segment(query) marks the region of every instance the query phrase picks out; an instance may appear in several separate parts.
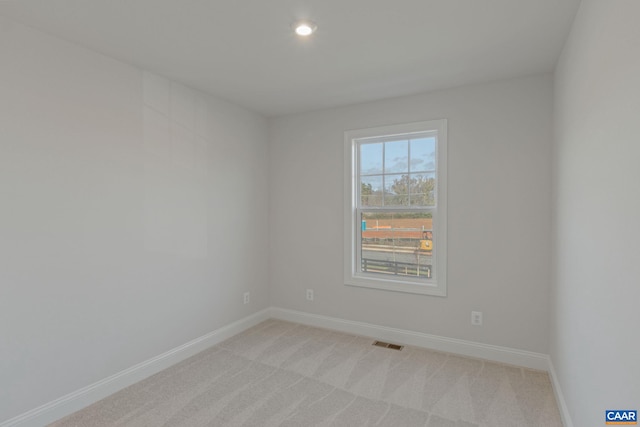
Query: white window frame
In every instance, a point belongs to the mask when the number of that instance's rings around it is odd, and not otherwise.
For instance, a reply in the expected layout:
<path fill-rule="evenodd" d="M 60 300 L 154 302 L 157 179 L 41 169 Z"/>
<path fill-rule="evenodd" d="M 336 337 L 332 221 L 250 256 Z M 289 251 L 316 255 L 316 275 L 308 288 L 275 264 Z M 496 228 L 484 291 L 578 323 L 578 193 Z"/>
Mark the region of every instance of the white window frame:
<path fill-rule="evenodd" d="M 344 220 L 344 281 L 345 285 L 443 297 L 447 295 L 447 125 L 446 119 L 435 120 L 347 131 L 343 134 L 345 139 Z M 358 142 L 368 138 L 382 139 L 393 136 L 400 136 L 417 133 L 436 133 L 436 206 L 423 209 L 432 212 L 434 247 L 433 257 L 435 278 L 428 280 L 399 276 L 387 276 L 359 271 L 361 239 L 361 224 L 358 205 L 361 188 L 359 176 Z M 414 211 L 420 208 L 380 208 L 380 211 Z"/>

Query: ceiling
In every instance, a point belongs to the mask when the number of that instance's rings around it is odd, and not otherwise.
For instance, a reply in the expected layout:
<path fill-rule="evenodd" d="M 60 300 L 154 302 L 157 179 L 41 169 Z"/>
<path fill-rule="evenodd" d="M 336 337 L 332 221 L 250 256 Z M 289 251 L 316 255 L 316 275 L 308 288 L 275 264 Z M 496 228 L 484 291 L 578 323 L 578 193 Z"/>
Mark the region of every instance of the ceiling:
<path fill-rule="evenodd" d="M 1 0 L 0 15 L 226 99 L 268 116 L 274 116 L 362 102 L 523 75 L 552 71 L 581 0 Z M 298 18 L 312 19 L 318 26 L 318 31 L 307 40 L 292 34 L 291 23 Z"/>

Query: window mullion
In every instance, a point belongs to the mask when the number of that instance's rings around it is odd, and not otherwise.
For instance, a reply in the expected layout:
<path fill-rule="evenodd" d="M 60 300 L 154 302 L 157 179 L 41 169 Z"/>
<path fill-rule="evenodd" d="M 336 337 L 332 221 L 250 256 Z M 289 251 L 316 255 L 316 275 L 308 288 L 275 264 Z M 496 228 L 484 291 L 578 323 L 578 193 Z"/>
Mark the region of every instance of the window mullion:
<path fill-rule="evenodd" d="M 382 190 L 381 188 L 382 194 L 382 206 L 385 206 L 386 192 L 386 167 L 385 163 L 386 155 L 385 148 L 386 150 L 386 144 L 382 142 Z"/>
<path fill-rule="evenodd" d="M 407 183 L 408 201 L 408 206 L 411 206 L 411 187 L 410 189 L 411 181 L 411 139 L 407 139 L 407 167 L 408 179 Z"/>

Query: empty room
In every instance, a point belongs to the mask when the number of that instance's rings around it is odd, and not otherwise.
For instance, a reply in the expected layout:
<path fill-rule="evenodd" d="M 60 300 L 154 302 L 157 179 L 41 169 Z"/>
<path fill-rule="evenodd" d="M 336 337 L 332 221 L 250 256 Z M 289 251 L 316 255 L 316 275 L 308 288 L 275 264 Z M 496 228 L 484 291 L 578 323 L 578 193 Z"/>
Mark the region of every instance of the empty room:
<path fill-rule="evenodd" d="M 235 0 L 0 0 L 0 427 L 55 426 L 375 426 L 472 427 L 637 425 L 640 396 L 640 67 L 640 2 L 633 0 Z"/>

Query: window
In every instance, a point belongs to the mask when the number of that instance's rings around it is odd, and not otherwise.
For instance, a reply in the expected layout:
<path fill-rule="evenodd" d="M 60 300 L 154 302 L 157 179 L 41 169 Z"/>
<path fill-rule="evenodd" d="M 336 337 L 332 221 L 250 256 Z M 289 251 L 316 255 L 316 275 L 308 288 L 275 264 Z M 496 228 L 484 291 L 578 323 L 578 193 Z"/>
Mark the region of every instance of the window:
<path fill-rule="evenodd" d="M 413 293 L 446 296 L 446 119 L 345 132 L 345 271 L 344 284 Z"/>

